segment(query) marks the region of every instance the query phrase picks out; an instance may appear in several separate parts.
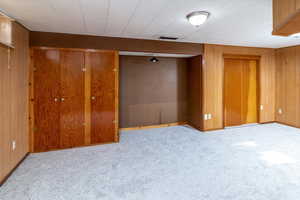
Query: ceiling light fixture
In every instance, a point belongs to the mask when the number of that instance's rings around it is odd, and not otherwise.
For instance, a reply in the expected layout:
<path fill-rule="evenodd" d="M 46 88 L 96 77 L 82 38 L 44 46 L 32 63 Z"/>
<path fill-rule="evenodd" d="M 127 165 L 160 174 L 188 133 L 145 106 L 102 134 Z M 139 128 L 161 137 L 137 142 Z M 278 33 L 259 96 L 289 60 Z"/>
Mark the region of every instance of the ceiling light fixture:
<path fill-rule="evenodd" d="M 189 22 L 193 25 L 197 27 L 201 25 L 206 22 L 210 14 L 209 12 L 203 11 L 196 11 L 191 13 L 186 16 Z"/>
<path fill-rule="evenodd" d="M 155 63 L 159 61 L 156 57 L 153 57 L 149 60 L 154 63 Z"/>

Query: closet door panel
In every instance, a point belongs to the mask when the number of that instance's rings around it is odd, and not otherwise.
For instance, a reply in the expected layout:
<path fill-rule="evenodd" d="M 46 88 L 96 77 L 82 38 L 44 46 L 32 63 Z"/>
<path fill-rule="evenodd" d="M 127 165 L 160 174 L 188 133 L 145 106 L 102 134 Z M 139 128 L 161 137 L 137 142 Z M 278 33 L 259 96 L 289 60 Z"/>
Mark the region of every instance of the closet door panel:
<path fill-rule="evenodd" d="M 60 120 L 61 142 L 61 147 L 66 148 L 80 146 L 84 145 L 84 81 L 84 52 L 80 51 L 74 51 L 62 50 L 61 53 L 61 95 Z"/>
<path fill-rule="evenodd" d="M 241 115 L 242 111 L 242 102 L 241 104 L 242 98 L 242 69 L 241 65 L 244 63 L 240 60 L 230 59 L 225 59 L 224 64 L 224 90 L 225 96 L 224 94 L 225 114 L 225 126 L 232 126 L 241 125 L 243 120 Z"/>
<path fill-rule="evenodd" d="M 46 151 L 52 149 L 56 149 L 60 147 L 59 120 L 60 119 L 59 114 L 60 80 L 59 51 L 55 50 L 44 50 L 37 49 L 33 50 L 34 70 L 34 113 L 35 117 L 34 138 L 34 152 Z"/>
<path fill-rule="evenodd" d="M 95 52 L 93 53 L 89 53 L 88 56 L 91 68 L 91 108 L 91 143 L 113 142 L 115 139 L 116 125 L 117 121 L 116 117 L 116 109 L 115 99 L 117 98 L 116 93 L 116 82 L 118 67 L 116 63 L 116 58 L 117 54 L 114 52 Z"/>
<path fill-rule="evenodd" d="M 60 129 L 59 125 L 60 117 L 60 109 L 59 102 L 54 98 L 44 97 L 40 97 L 35 99 L 35 116 L 34 139 L 34 151 L 37 152 L 45 151 L 53 149 L 59 149 L 60 147 Z"/>
<path fill-rule="evenodd" d="M 84 52 L 80 51 L 74 51 L 62 50 L 61 53 L 61 96 L 64 97 L 68 97 L 72 96 L 79 97 L 84 97 L 84 75 L 85 67 L 84 56 Z"/>
<path fill-rule="evenodd" d="M 69 148 L 79 146 L 83 146 L 84 144 L 84 99 L 79 97 L 63 97 L 63 101 L 61 101 L 60 114 L 60 120 L 61 142 L 61 147 L 64 148 Z"/>

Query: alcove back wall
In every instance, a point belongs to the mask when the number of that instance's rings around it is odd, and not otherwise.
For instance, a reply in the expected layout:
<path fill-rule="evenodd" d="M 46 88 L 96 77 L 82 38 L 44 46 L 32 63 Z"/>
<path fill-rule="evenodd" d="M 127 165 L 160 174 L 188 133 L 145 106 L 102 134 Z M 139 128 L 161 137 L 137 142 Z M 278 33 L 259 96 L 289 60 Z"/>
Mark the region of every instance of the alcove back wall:
<path fill-rule="evenodd" d="M 138 56 L 120 56 L 120 127 L 123 128 L 153 125 L 187 121 L 187 58 L 171 58 L 159 57 L 159 62 L 155 63 L 150 62 L 150 57 Z"/>

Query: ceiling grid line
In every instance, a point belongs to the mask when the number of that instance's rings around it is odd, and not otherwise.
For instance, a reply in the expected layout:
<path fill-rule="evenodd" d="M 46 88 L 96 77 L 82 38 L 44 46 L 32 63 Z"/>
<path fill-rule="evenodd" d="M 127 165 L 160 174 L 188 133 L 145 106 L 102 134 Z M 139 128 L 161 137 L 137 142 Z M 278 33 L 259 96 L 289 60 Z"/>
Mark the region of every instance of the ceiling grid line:
<path fill-rule="evenodd" d="M 81 14 L 81 16 L 82 18 L 85 31 L 85 32 L 89 32 L 87 27 L 86 20 L 86 16 L 84 11 L 83 10 L 81 0 L 77 0 L 78 2 Z"/>
<path fill-rule="evenodd" d="M 128 20 L 127 24 L 125 25 L 121 33 L 121 36 L 123 36 L 123 35 L 131 21 L 135 15 L 138 8 L 143 0 L 139 0 L 137 3 L 137 6 L 136 4 L 135 8 L 130 17 Z"/>
<path fill-rule="evenodd" d="M 165 11 L 168 6 L 169 8 L 169 2 L 168 1 L 163 5 L 165 6 L 160 7 L 162 8 L 158 10 L 158 12 L 153 15 L 154 17 L 153 16 L 149 23 L 144 27 L 146 27 L 145 30 L 148 30 L 146 29 L 152 25 L 150 24 L 153 24 L 156 18 L 159 14 L 160 12 L 161 14 L 164 9 Z M 138 35 L 141 34 L 142 29 L 141 31 L 137 33 Z"/>
<path fill-rule="evenodd" d="M 213 44 L 259 47 L 279 48 L 289 46 L 300 45 L 300 38 L 272 36 L 272 0 L 229 0 L 191 0 L 184 1 L 182 0 L 79 0 L 78 3 L 73 0 L 28 0 L 24 1 L 16 0 L 0 0 L 0 9 L 8 15 L 15 19 L 33 31 L 50 32 L 102 36 L 131 38 L 159 40 L 157 36 L 175 36 L 180 38 L 176 42 L 208 43 Z M 205 10 L 211 13 L 207 23 L 198 28 L 196 28 L 187 22 L 186 15 L 193 11 L 200 11 Z M 253 8 L 256 12 L 253 16 Z"/>
<path fill-rule="evenodd" d="M 106 34 L 108 25 L 108 20 L 109 22 L 108 18 L 109 19 L 111 4 L 111 0 L 107 0 L 108 2 L 107 10 L 106 15 L 105 26 L 104 30 L 104 34 Z"/>

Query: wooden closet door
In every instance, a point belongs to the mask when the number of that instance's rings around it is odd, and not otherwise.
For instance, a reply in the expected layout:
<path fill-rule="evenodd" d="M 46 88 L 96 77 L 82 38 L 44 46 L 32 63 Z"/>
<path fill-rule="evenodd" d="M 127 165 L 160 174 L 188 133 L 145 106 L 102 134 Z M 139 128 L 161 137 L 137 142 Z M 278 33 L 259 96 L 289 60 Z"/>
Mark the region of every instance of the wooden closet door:
<path fill-rule="evenodd" d="M 243 72 L 242 71 L 242 67 L 241 67 L 243 64 L 242 60 L 232 59 L 225 59 L 224 64 L 224 95 L 225 113 L 224 118 L 225 122 L 225 126 L 232 126 L 241 125 L 242 123 L 242 76 Z"/>
<path fill-rule="evenodd" d="M 60 120 L 61 142 L 61 148 L 67 148 L 85 145 L 84 136 L 84 93 L 84 75 L 85 73 L 84 52 L 80 51 L 65 50 L 61 50 L 61 93 Z"/>
<path fill-rule="evenodd" d="M 257 80 L 257 61 L 253 60 L 245 59 L 225 59 L 224 64 L 224 102 L 225 106 L 224 115 L 224 123 L 225 127 L 230 126 L 234 126 L 251 123 L 255 123 L 258 121 L 257 116 Z"/>
<path fill-rule="evenodd" d="M 116 117 L 116 113 L 118 108 L 116 106 L 116 101 L 118 97 L 117 92 L 118 66 L 117 62 L 118 56 L 116 52 L 110 51 L 106 51 L 104 52 L 89 52 L 87 55 L 87 62 L 91 69 L 91 143 L 93 144 L 97 143 L 112 142 L 117 140 L 116 135 L 116 123 L 118 123 Z"/>
<path fill-rule="evenodd" d="M 34 83 L 34 123 L 35 125 L 33 135 L 34 133 L 34 151 L 36 152 L 45 151 L 53 149 L 58 149 L 60 146 L 60 129 L 59 125 L 60 115 L 60 105 L 59 101 L 60 93 L 60 55 L 58 50 L 48 50 L 34 49 L 33 51 Z"/>

